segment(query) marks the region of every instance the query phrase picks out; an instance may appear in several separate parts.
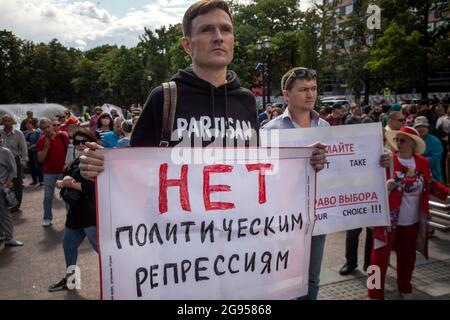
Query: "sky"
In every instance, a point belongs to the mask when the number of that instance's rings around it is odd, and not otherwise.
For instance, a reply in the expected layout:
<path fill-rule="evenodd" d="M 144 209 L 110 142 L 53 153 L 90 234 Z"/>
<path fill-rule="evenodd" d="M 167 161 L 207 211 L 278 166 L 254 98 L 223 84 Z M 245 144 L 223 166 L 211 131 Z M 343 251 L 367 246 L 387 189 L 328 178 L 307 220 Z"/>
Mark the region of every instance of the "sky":
<path fill-rule="evenodd" d="M 56 37 L 65 46 L 86 50 L 104 44 L 124 45 L 130 47 L 137 45 L 139 38 L 144 32 L 144 27 L 155 29 L 165 25 L 180 23 L 186 9 L 197 0 L 99 0 L 85 1 L 63 0 L 0 0 L 0 30 L 12 31 L 18 37 L 36 42 L 42 42 L 47 43 Z M 247 3 L 251 0 L 241 0 L 242 3 Z M 306 0 L 305 5 L 310 1 Z"/>

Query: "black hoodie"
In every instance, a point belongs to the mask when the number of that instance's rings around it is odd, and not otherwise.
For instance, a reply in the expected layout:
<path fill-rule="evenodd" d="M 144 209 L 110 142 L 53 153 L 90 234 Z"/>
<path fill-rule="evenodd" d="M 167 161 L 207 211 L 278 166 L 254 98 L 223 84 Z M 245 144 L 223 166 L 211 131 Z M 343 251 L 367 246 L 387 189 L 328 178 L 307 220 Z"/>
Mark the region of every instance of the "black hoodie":
<path fill-rule="evenodd" d="M 257 140 L 256 134 L 259 128 L 255 97 L 249 90 L 242 88 L 236 74 L 232 71 L 227 72 L 227 83 L 217 88 L 208 82 L 196 76 L 191 67 L 189 67 L 175 74 L 171 80 L 177 82 L 178 96 L 174 129 L 177 135 L 177 141 L 171 141 L 170 146 L 178 144 L 187 133 L 191 138 L 189 145 L 205 146 L 214 141 L 227 143 L 229 147 L 234 145 L 239 140 L 238 145 L 247 145 L 251 138 L 253 143 Z M 163 104 L 164 100 L 162 85 L 151 92 L 145 104 L 143 112 L 133 131 L 131 142 L 131 147 L 159 146 L 161 139 Z M 228 143 L 224 140 L 226 129 L 228 129 Z M 197 137 L 197 144 L 192 140 Z"/>

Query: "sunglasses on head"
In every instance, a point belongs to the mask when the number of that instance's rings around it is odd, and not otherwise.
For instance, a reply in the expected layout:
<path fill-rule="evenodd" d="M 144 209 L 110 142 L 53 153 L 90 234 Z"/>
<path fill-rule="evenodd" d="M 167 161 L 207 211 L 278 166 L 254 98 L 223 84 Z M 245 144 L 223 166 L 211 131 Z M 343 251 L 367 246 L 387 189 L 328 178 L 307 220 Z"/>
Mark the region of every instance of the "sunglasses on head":
<path fill-rule="evenodd" d="M 312 69 L 297 69 L 293 71 L 292 72 L 288 77 L 285 82 L 284 88 L 285 90 L 294 79 L 317 78 L 316 77 L 316 71 Z"/>
<path fill-rule="evenodd" d="M 84 139 L 82 140 L 74 140 L 73 144 L 75 145 L 86 144 L 87 141 L 88 143 L 88 140 Z"/>

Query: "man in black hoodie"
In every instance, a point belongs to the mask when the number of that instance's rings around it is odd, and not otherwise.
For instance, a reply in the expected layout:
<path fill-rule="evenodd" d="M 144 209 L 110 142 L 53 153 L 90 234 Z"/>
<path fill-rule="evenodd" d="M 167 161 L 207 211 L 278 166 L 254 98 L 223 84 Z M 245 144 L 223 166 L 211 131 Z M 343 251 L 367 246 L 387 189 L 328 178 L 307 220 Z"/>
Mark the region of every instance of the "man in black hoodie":
<path fill-rule="evenodd" d="M 169 145 L 173 146 L 180 142 L 182 136 L 200 140 L 200 145 L 205 146 L 213 142 L 221 142 L 217 145 L 222 147 L 224 140 L 227 146 L 255 144 L 259 127 L 255 97 L 249 90 L 242 88 L 236 74 L 227 68 L 233 59 L 234 47 L 234 37 L 232 19 L 227 2 L 220 0 L 202 0 L 193 4 L 186 12 L 183 19 L 183 36 L 181 43 L 184 49 L 190 56 L 192 60 L 192 65 L 174 75 L 171 80 L 176 82 L 178 94 L 173 136 Z M 141 147 L 160 146 L 161 137 L 164 95 L 162 85 L 153 90 L 147 100 L 142 114 L 133 132 L 130 143 L 132 147 Z M 94 151 L 100 147 L 95 144 L 88 144 L 89 149 L 81 159 L 81 175 L 88 179 L 94 179 L 103 169 L 103 158 Z M 325 146 L 317 144 L 312 158 L 311 163 L 316 170 L 321 170 L 326 163 Z"/>
<path fill-rule="evenodd" d="M 194 65 L 176 73 L 170 80 L 177 82 L 178 96 L 178 104 L 176 112 L 176 119 L 174 125 L 174 134 L 169 146 L 174 146 L 180 142 L 178 138 L 187 136 L 198 140 L 200 145 L 204 146 L 226 136 L 228 143 L 242 138 L 247 146 L 251 139 L 256 139 L 256 133 L 259 127 L 255 104 L 255 98 L 250 91 L 240 86 L 239 80 L 233 71 L 228 71 L 226 75 L 227 82 L 217 87 L 211 83 L 197 76 Z M 134 129 L 131 141 L 131 146 L 143 147 L 148 146 L 159 146 L 161 139 L 163 108 L 163 90 L 161 86 L 153 90 L 148 98 L 140 119 Z"/>

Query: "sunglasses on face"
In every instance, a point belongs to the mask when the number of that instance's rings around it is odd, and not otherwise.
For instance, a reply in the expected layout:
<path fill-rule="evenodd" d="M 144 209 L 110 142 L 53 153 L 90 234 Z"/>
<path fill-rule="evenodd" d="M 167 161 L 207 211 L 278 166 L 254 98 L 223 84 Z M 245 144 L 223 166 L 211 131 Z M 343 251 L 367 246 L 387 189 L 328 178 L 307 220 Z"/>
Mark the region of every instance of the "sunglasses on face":
<path fill-rule="evenodd" d="M 52 125 L 55 127 L 59 127 L 60 125 L 60 123 L 53 123 Z"/>
<path fill-rule="evenodd" d="M 285 83 L 284 88 L 285 90 L 294 79 L 317 78 L 316 77 L 316 71 L 312 69 L 297 69 L 292 72 L 286 80 Z"/>
<path fill-rule="evenodd" d="M 398 119 L 392 119 L 403 123 L 404 121 L 405 123 L 405 118 L 402 118 Z"/>
<path fill-rule="evenodd" d="M 74 140 L 74 144 L 75 146 L 78 145 L 83 144 L 87 144 L 85 143 L 89 141 L 85 139 L 82 140 Z"/>

